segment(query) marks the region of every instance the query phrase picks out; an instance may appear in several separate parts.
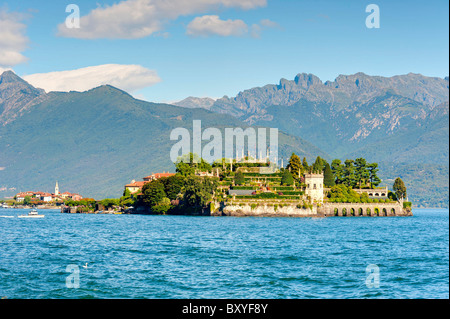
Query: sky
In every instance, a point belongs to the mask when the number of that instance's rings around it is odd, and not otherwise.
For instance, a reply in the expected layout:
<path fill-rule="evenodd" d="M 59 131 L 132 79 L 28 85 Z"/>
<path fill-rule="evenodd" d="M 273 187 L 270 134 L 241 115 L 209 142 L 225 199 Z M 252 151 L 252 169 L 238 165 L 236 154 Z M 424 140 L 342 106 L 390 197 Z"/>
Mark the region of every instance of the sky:
<path fill-rule="evenodd" d="M 84 91 L 106 83 L 127 91 L 137 98 L 155 102 L 175 102 L 190 96 L 219 98 L 225 95 L 234 96 L 239 92 L 253 87 L 279 83 L 280 78 L 291 80 L 299 73 L 313 73 L 323 81 L 334 80 L 338 75 L 362 72 L 371 75 L 392 76 L 411 72 L 436 77 L 444 77 L 449 75 L 449 4 L 447 0 L 410 1 L 374 0 L 125 0 L 120 1 L 98 0 L 44 1 L 21 0 L 0 2 L 0 71 L 11 69 L 30 83 L 47 91 Z M 365 12 L 369 4 L 376 4 L 379 10 L 379 28 L 368 28 L 365 21 L 374 11 Z M 66 10 L 69 4 L 75 4 L 80 14 L 79 26 L 73 18 L 76 11 Z"/>

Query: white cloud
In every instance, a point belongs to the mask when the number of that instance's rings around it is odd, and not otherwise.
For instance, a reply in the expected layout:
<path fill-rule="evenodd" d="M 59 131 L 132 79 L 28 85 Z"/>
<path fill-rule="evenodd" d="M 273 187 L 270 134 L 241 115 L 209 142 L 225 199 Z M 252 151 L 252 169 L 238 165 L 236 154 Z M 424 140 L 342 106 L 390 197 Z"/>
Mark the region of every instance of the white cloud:
<path fill-rule="evenodd" d="M 280 28 L 279 24 L 275 22 L 268 19 L 264 19 L 260 21 L 260 25 L 263 27 L 272 28 Z"/>
<path fill-rule="evenodd" d="M 206 12 L 223 7 L 226 8 L 236 8 L 247 10 L 259 7 L 263 7 L 267 4 L 267 0 L 156 0 L 126 0 L 111 6 L 99 7 L 91 11 L 88 15 L 81 17 L 80 24 L 80 28 L 68 29 L 64 22 L 58 26 L 58 35 L 68 37 L 87 39 L 110 38 L 118 38 L 122 39 L 139 38 L 145 37 L 162 30 L 164 25 L 170 20 L 174 20 L 181 16 L 191 15 Z"/>
<path fill-rule="evenodd" d="M 85 91 L 99 86 L 108 84 L 128 92 L 132 92 L 155 84 L 161 81 L 156 71 L 145 68 L 139 65 L 129 65 L 108 64 L 104 65 L 94 66 L 73 70 L 46 73 L 27 75 L 22 78 L 34 86 L 43 89 L 48 92 L 53 91 Z"/>
<path fill-rule="evenodd" d="M 248 26 L 244 21 L 240 20 L 222 20 L 216 15 L 207 15 L 196 18 L 188 24 L 186 33 L 191 36 L 209 36 L 213 35 L 226 36 L 241 36 L 245 35 L 248 31 Z"/>
<path fill-rule="evenodd" d="M 25 50 L 29 39 L 25 36 L 26 25 L 21 22 L 25 17 L 19 13 L 9 12 L 0 8 L 0 67 L 10 67 L 27 61 L 27 59 L 21 52 Z"/>
<path fill-rule="evenodd" d="M 259 38 L 263 30 L 269 28 L 280 28 L 278 24 L 268 19 L 261 20 L 258 24 L 253 24 L 249 27 L 243 20 L 222 20 L 216 15 L 204 15 L 206 16 L 197 17 L 188 24 L 186 34 L 192 36 L 211 36 L 215 35 L 222 36 L 243 36 L 248 34 L 252 37 Z"/>

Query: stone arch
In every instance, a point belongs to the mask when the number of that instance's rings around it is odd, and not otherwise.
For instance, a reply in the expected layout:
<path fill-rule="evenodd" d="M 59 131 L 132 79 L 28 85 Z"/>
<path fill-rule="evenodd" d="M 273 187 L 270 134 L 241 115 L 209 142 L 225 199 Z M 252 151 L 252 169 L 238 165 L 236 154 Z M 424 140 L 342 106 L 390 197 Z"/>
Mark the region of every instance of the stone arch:
<path fill-rule="evenodd" d="M 384 193 L 382 193 L 381 196 L 383 196 L 383 197 L 387 195 Z"/>
<path fill-rule="evenodd" d="M 366 209 L 366 214 L 367 216 L 371 216 L 371 212 L 372 214 L 371 210 L 371 209 L 372 208 L 368 207 Z"/>
<path fill-rule="evenodd" d="M 352 208 L 354 207 L 350 208 L 350 216 L 356 216 L 356 213 L 354 208 Z"/>
<path fill-rule="evenodd" d="M 358 216 L 363 216 L 363 208 L 359 207 L 361 208 L 358 208 Z"/>
<path fill-rule="evenodd" d="M 375 193 L 375 196 L 378 197 L 379 197 L 379 193 Z"/>
<path fill-rule="evenodd" d="M 342 216 L 347 216 L 347 210 L 348 209 L 344 208 L 342 210 Z"/>
<path fill-rule="evenodd" d="M 387 216 L 387 210 L 388 209 L 384 208 L 382 210 L 382 216 Z"/>
<path fill-rule="evenodd" d="M 373 196 L 373 193 L 370 193 L 367 195 L 372 196 Z"/>
<path fill-rule="evenodd" d="M 390 211 L 392 216 L 395 216 L 396 215 L 395 208 L 391 208 L 391 210 Z"/>
<path fill-rule="evenodd" d="M 339 214 L 339 209 L 338 208 L 334 208 L 334 216 L 338 216 Z"/>
<path fill-rule="evenodd" d="M 374 210 L 374 214 L 375 216 L 379 216 L 380 215 L 380 211 L 378 207 L 375 207 Z"/>

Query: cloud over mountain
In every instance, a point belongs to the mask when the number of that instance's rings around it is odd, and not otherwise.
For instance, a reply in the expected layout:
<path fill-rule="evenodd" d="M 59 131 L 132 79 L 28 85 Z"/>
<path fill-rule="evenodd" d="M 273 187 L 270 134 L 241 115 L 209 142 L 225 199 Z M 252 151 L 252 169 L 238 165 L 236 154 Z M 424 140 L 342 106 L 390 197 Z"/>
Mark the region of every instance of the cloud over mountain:
<path fill-rule="evenodd" d="M 156 71 L 148 69 L 139 65 L 130 65 L 106 64 L 73 70 L 45 73 L 28 75 L 23 77 L 29 83 L 36 87 L 42 88 L 46 91 L 85 91 L 103 85 L 108 84 L 126 91 L 132 92 L 155 84 L 161 81 Z"/>
<path fill-rule="evenodd" d="M 63 23 L 58 26 L 58 35 L 66 37 L 89 39 L 107 38 L 132 39 L 145 37 L 162 30 L 165 24 L 170 21 L 182 16 L 192 15 L 205 13 L 211 10 L 216 10 L 222 8 L 236 8 L 246 10 L 266 6 L 267 0 L 192 0 L 188 1 L 182 0 L 126 0 L 110 6 L 100 7 L 91 11 L 88 15 L 81 17 L 80 24 L 80 28 L 69 28 Z"/>

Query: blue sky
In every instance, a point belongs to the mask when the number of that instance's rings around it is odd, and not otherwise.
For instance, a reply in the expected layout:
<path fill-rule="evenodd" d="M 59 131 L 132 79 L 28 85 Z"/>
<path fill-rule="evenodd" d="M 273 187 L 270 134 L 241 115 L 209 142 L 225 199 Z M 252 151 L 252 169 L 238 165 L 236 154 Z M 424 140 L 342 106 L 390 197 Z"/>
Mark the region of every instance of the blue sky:
<path fill-rule="evenodd" d="M 449 75 L 449 21 L 447 0 L 420 1 L 336 0 L 295 1 L 291 0 L 214 0 L 217 5 L 208 5 L 206 0 L 183 1 L 175 0 L 77 1 L 67 2 L 54 0 L 43 3 L 29 0 L 3 2 L 0 6 L 0 22 L 9 17 L 23 27 L 13 26 L 8 31 L 18 33 L 26 43 L 8 44 L 1 41 L 2 33 L 0 28 L 0 68 L 11 68 L 19 75 L 51 89 L 53 84 L 59 88 L 82 84 L 96 86 L 96 81 L 105 81 L 105 68 L 91 68 L 88 80 L 81 78 L 67 80 L 67 76 L 87 76 L 85 72 L 59 74 L 49 72 L 75 70 L 111 64 L 111 76 L 115 76 L 113 84 L 132 93 L 136 97 L 155 102 L 177 101 L 189 96 L 211 97 L 234 96 L 241 90 L 272 83 L 278 83 L 280 78 L 293 79 L 297 73 L 313 73 L 323 81 L 333 80 L 340 74 L 366 73 L 370 75 L 390 76 L 412 72 L 431 76 L 444 77 Z M 82 17 L 78 34 L 60 31 L 68 14 L 64 11 L 70 2 L 78 5 Z M 367 15 L 365 8 L 372 2 L 380 7 L 380 28 L 367 28 L 365 22 Z M 17 50 L 23 59 L 1 59 L 1 50 Z M 140 3 L 153 4 L 159 8 L 157 12 L 132 9 Z M 111 10 L 112 4 L 118 4 L 117 10 Z M 148 27 L 149 32 L 143 34 L 138 33 Z M 91 13 L 97 8 L 99 15 Z M 130 64 L 140 68 L 129 68 Z"/>

